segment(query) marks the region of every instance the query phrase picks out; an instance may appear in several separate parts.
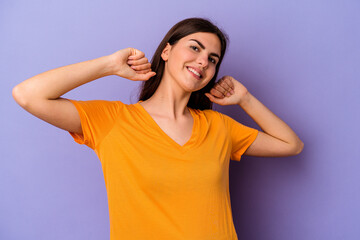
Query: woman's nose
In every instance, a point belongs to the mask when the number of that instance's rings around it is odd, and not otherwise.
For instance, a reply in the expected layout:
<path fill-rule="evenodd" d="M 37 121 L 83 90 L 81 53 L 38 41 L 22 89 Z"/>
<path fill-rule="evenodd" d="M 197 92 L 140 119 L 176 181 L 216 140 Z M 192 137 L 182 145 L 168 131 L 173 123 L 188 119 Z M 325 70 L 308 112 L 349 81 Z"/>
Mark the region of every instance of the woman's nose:
<path fill-rule="evenodd" d="M 205 56 L 205 54 L 201 54 L 201 56 L 200 54 L 198 58 L 198 62 L 203 68 L 207 68 L 209 61 L 208 62 L 208 58 L 209 57 Z"/>

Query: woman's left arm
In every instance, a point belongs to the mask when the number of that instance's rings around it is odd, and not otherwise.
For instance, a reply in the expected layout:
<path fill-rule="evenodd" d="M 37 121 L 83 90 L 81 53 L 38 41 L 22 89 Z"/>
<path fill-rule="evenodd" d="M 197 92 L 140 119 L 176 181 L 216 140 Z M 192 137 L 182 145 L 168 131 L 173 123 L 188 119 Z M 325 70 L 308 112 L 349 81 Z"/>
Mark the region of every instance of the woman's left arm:
<path fill-rule="evenodd" d="M 293 130 L 283 121 L 273 113 L 247 90 L 240 82 L 229 76 L 223 76 L 215 85 L 210 92 L 205 94 L 211 101 L 220 105 L 231 105 L 235 104 L 241 107 L 260 127 L 265 132 L 259 131 L 257 138 L 255 140 L 245 152 L 244 155 L 267 157 L 280 157 L 297 155 L 301 152 L 304 146 L 303 142 L 299 138 Z"/>

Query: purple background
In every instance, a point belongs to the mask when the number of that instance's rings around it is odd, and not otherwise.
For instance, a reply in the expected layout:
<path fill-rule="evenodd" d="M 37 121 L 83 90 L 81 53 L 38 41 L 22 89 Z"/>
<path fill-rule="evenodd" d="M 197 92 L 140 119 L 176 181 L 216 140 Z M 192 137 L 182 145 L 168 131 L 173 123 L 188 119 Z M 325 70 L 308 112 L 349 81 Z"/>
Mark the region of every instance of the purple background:
<path fill-rule="evenodd" d="M 189 16 L 209 17 L 229 34 L 231 41 L 218 77 L 229 74 L 242 82 L 256 97 L 293 128 L 305 144 L 304 150 L 299 156 L 283 158 L 267 158 L 245 157 L 239 162 L 230 161 L 230 189 L 234 221 L 239 239 L 291 240 L 340 239 L 352 240 L 360 239 L 360 196 L 359 179 L 360 155 L 359 138 L 360 108 L 359 104 L 360 76 L 360 5 L 359 1 L 308 0 L 304 1 L 267 0 L 245 1 L 199 1 L 187 0 L 174 3 L 166 1 L 24 1 L 1 1 L 0 6 L 0 89 L 1 105 L 0 230 L 0 240 L 65 239 L 109 239 L 109 223 L 106 191 L 100 162 L 94 152 L 85 146 L 76 144 L 68 133 L 36 118 L 22 109 L 12 98 L 11 91 L 15 85 L 37 74 L 58 67 L 107 55 L 126 47 L 138 47 L 150 58 L 164 34 L 177 22 Z M 64 97 L 80 100 L 103 99 L 135 103 L 139 83 L 113 76 L 109 76 L 82 86 L 67 93 Z M 216 105 L 214 109 L 222 112 L 249 126 L 259 128 L 240 107 Z"/>

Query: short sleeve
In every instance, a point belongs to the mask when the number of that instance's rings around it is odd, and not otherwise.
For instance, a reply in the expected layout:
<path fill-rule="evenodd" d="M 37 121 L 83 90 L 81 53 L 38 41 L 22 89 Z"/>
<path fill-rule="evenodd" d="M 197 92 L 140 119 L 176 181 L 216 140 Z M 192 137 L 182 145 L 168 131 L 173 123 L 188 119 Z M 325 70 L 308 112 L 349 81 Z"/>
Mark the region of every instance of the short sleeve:
<path fill-rule="evenodd" d="M 120 109 L 124 104 L 119 101 L 93 100 L 87 101 L 80 101 L 68 99 L 71 103 L 75 105 L 80 117 L 81 125 L 83 134 L 79 134 L 71 132 L 69 132 L 74 139 L 74 141 L 80 144 L 84 144 L 94 150 L 102 140 L 110 131 L 113 127 L 119 113 Z"/>
<path fill-rule="evenodd" d="M 241 157 L 251 144 L 253 143 L 257 136 L 259 131 L 256 129 L 246 126 L 242 124 L 230 117 L 224 114 L 221 114 L 222 117 L 229 132 L 231 138 L 232 146 L 231 155 L 231 159 L 236 161 L 240 161 Z"/>

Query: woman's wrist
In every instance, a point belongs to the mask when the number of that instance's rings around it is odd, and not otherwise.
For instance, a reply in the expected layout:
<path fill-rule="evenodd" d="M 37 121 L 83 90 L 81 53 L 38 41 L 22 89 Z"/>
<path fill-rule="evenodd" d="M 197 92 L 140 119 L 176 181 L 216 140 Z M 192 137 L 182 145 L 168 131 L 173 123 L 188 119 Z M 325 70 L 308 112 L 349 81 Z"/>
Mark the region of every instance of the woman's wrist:
<path fill-rule="evenodd" d="M 251 97 L 253 97 L 251 93 L 247 90 L 245 94 L 241 98 L 238 104 L 240 107 L 244 108 L 250 103 L 251 99 Z"/>
<path fill-rule="evenodd" d="M 114 55 L 108 55 L 101 57 L 104 62 L 104 76 L 115 75 L 116 72 L 118 71 L 116 62 L 113 56 Z"/>

